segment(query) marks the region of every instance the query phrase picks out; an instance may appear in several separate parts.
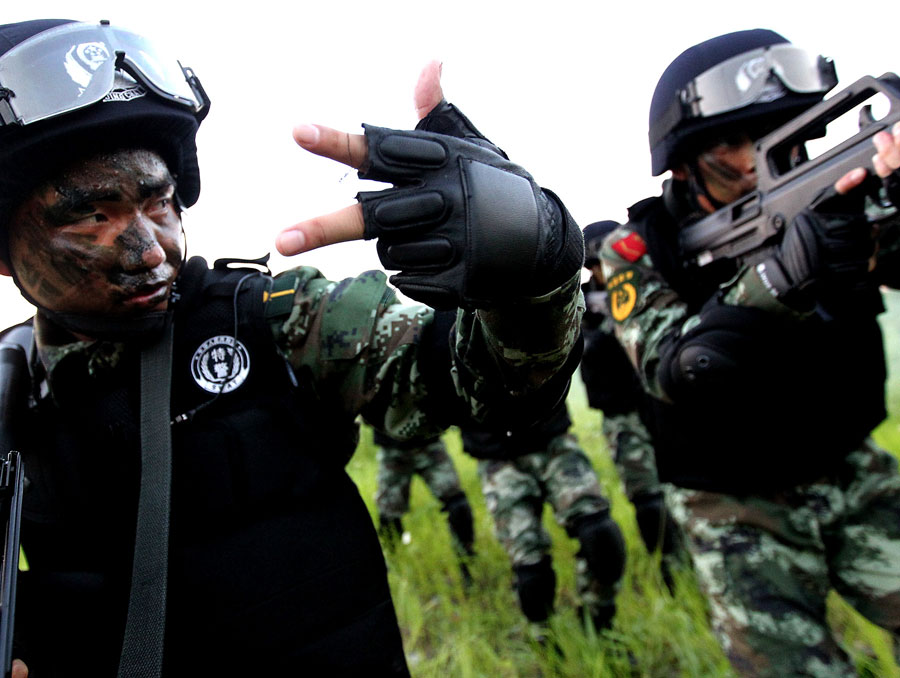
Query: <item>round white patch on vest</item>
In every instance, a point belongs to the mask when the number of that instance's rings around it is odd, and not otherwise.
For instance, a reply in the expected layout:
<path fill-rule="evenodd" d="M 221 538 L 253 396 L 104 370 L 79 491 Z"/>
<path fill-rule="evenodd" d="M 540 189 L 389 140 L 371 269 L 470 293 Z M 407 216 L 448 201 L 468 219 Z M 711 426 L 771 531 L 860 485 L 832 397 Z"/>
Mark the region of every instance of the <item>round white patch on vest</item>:
<path fill-rule="evenodd" d="M 200 387 L 211 393 L 228 393 L 239 387 L 247 378 L 250 368 L 250 360 L 248 352 L 243 344 L 231 336 L 220 335 L 209 339 L 199 346 L 192 357 L 191 370 L 193 378 Z"/>

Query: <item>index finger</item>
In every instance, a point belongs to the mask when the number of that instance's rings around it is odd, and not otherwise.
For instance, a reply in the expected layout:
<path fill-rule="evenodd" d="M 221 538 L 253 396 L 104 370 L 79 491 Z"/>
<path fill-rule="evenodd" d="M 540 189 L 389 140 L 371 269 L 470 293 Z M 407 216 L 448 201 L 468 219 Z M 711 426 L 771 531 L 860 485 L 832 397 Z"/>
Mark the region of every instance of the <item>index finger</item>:
<path fill-rule="evenodd" d="M 837 193 L 843 195 L 847 194 L 848 192 L 862 183 L 867 174 L 866 168 L 856 168 L 848 172 L 835 182 L 834 187 Z"/>
<path fill-rule="evenodd" d="M 293 131 L 293 137 L 297 144 L 314 154 L 332 159 L 354 168 L 359 168 L 365 164 L 368 154 L 367 143 L 364 135 L 358 134 L 351 134 L 320 125 L 302 124 L 296 126 Z"/>

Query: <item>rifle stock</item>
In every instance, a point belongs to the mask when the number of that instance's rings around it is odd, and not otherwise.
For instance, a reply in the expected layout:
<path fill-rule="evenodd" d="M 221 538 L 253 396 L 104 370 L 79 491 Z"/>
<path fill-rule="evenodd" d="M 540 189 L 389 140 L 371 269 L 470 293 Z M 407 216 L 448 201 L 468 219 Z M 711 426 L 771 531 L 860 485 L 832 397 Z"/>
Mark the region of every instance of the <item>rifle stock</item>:
<path fill-rule="evenodd" d="M 25 350 L 16 344 L 0 343 L 0 450 L 8 452 L 6 459 L 0 463 L 0 527 L 4 531 L 2 556 L 0 556 L 0 666 L 6 677 L 11 675 L 16 587 L 20 546 L 19 533 L 21 518 L 24 473 L 19 451 L 19 428 L 25 419 L 30 380 Z"/>
<path fill-rule="evenodd" d="M 758 141 L 755 148 L 758 185 L 755 191 L 681 230 L 680 239 L 682 254 L 686 259 L 702 266 L 723 257 L 751 262 L 759 260 L 796 216 L 828 191 L 839 178 L 852 169 L 863 167 L 869 170 L 868 190 L 875 194 L 882 183 L 874 176 L 872 157 L 876 153 L 871 139 L 877 132 L 890 129 L 894 123 L 900 121 L 900 79 L 894 73 L 887 73 L 878 78 L 866 76 L 806 111 Z M 791 150 L 811 139 L 821 137 L 827 125 L 880 93 L 890 102 L 890 111 L 877 121 L 861 114 L 859 132 L 816 157 L 792 166 L 786 161 Z"/>

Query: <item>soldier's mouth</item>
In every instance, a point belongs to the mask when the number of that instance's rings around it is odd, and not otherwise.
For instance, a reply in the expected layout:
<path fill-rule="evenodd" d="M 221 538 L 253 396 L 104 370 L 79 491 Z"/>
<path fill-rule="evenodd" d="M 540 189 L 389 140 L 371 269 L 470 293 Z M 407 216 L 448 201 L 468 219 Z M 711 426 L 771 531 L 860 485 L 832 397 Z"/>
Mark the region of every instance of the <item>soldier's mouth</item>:
<path fill-rule="evenodd" d="M 169 285 L 167 281 L 162 281 L 155 283 L 142 285 L 134 290 L 132 293 L 126 293 L 121 302 L 132 309 L 149 310 L 157 310 L 157 306 L 164 308 L 168 300 L 169 290 Z"/>

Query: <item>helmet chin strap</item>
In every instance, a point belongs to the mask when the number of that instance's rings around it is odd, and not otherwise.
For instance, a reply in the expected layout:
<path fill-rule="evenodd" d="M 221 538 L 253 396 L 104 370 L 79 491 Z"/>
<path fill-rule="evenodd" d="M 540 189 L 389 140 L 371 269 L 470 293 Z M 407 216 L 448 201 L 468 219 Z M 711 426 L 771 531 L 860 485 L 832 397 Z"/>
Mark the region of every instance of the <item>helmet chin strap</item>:
<path fill-rule="evenodd" d="M 697 221 L 707 215 L 707 211 L 701 207 L 697 199 L 698 189 L 689 176 L 684 179 L 669 179 L 663 183 L 663 197 L 667 210 L 675 219 L 679 228 Z"/>
<path fill-rule="evenodd" d="M 703 196 L 715 210 L 720 209 L 726 205 L 711 195 L 700 171 L 697 159 L 693 159 L 687 162 L 688 174 L 689 196 L 692 203 L 692 207 L 697 210 L 704 213 L 707 211 L 699 201 L 699 197 Z"/>

